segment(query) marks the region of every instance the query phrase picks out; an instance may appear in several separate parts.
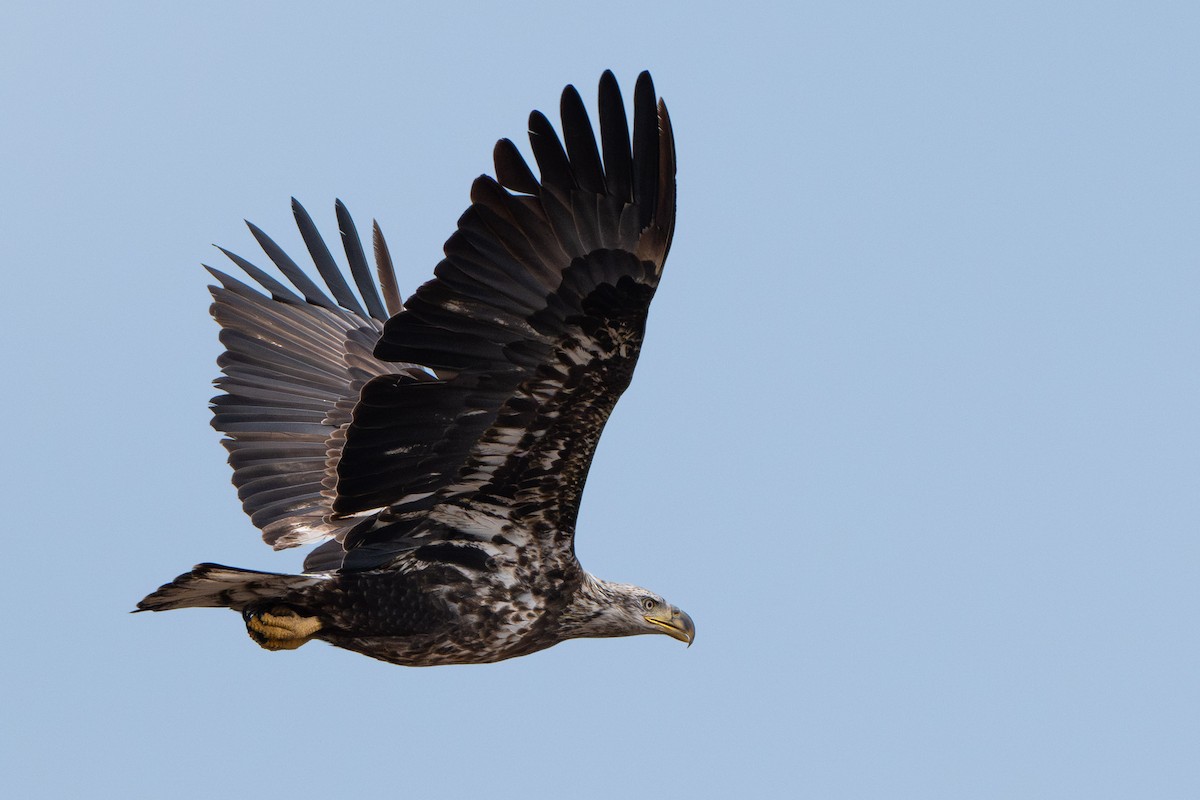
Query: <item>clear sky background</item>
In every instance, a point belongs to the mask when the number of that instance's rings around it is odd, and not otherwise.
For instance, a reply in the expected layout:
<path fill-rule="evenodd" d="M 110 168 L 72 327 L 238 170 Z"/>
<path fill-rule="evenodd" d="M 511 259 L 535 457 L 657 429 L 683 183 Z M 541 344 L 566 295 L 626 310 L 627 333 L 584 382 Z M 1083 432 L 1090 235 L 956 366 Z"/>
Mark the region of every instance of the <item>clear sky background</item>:
<path fill-rule="evenodd" d="M 15 4 L 0 27 L 0 217 L 6 434 L 0 773 L 9 797 L 431 797 L 1200 798 L 1200 48 L 1200 6 L 1142 1 L 1123 3 L 559 3 L 447 4 L 217 3 Z M 334 238 L 333 199 L 344 198 L 361 225 L 380 219 L 407 291 L 427 279 L 498 137 L 522 138 L 530 109 L 555 113 L 562 85 L 576 83 L 594 111 L 595 84 L 612 67 L 627 92 L 645 67 L 673 112 L 679 160 L 679 225 L 637 374 L 603 438 L 579 520 L 579 556 L 595 574 L 650 586 L 692 613 L 699 635 L 691 650 L 663 636 L 574 642 L 499 665 L 407 670 L 317 644 L 284 654 L 259 650 L 228 611 L 128 615 L 141 596 L 199 561 L 295 571 L 303 553 L 272 554 L 240 511 L 206 406 L 219 350 L 199 262 L 221 263 L 214 242 L 261 261 L 242 217 L 302 254 L 287 202 L 294 194 Z"/>

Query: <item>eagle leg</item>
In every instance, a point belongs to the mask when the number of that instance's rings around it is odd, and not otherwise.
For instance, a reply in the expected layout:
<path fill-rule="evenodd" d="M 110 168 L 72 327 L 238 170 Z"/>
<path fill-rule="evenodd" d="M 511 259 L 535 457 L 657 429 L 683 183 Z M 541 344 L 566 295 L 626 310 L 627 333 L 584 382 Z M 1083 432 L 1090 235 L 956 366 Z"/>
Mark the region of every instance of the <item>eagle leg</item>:
<path fill-rule="evenodd" d="M 248 634 L 258 644 L 266 650 L 290 650 L 298 648 L 307 642 L 323 627 L 319 618 L 315 616 L 304 616 L 291 607 L 276 604 L 268 607 L 260 607 L 249 606 L 243 612 Z"/>

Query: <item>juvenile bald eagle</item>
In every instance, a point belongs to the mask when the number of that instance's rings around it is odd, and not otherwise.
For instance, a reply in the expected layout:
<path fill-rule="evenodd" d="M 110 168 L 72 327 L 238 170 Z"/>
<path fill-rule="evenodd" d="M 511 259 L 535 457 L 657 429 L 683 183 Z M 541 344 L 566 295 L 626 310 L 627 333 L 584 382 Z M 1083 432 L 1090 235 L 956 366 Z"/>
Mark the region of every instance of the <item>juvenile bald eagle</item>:
<path fill-rule="evenodd" d="M 355 293 L 303 208 L 293 202 L 294 217 L 325 288 L 311 279 L 258 227 L 249 229 L 291 287 L 235 254 L 221 251 L 269 296 L 215 269 L 212 310 L 225 345 L 212 425 L 224 433 L 239 497 L 266 542 L 279 549 L 325 540 L 308 555 L 301 575 L 274 574 L 203 563 L 140 601 L 138 610 L 225 606 L 241 613 L 251 637 L 267 650 L 293 649 L 314 638 L 393 663 L 416 666 L 497 661 L 538 651 L 570 638 L 662 633 L 691 644 L 695 629 L 688 615 L 647 589 L 598 579 L 582 569 L 573 552 L 580 495 L 603 426 L 634 372 L 648 310 L 671 243 L 675 212 L 675 153 L 670 119 L 646 72 L 635 84 L 632 138 L 616 79 L 606 71 L 599 85 L 599 147 L 579 94 L 569 85 L 561 97 L 562 142 L 541 112 L 530 114 L 528 134 L 541 178 L 536 178 L 509 139 L 499 141 L 494 151 L 496 177 L 480 176 L 433 278 L 402 304 L 387 248 L 376 224 L 373 237 L 378 289 L 349 213 L 340 201 L 335 208 Z"/>

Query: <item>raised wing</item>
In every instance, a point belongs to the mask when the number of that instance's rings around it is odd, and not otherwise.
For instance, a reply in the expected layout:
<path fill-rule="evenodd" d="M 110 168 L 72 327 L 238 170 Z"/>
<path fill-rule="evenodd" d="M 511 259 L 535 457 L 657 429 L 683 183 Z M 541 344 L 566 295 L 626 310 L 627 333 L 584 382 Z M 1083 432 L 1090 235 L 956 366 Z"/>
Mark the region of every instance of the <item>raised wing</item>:
<path fill-rule="evenodd" d="M 284 548 L 343 534 L 354 522 L 332 517 L 335 474 L 352 408 L 364 384 L 380 375 L 430 377 L 410 365 L 379 362 L 371 354 L 387 316 L 402 309 L 387 248 L 377 225 L 374 229 L 374 245 L 382 297 L 377 289 L 353 220 L 340 200 L 336 207 L 342 241 L 357 292 L 350 287 L 306 211 L 293 199 L 293 211 L 307 248 L 329 292 L 317 285 L 262 231 L 250 224 L 251 232 L 291 286 L 285 285 L 240 256 L 221 250 L 270 296 L 208 266 L 221 285 L 210 287 L 214 300 L 211 312 L 222 328 L 220 339 L 226 350 L 217 361 L 224 375 L 214 383 L 223 393 L 212 400 L 213 426 L 226 434 L 225 444 L 243 508 L 271 546 Z"/>
<path fill-rule="evenodd" d="M 374 566 L 411 547 L 415 518 L 454 518 L 453 507 L 484 503 L 502 508 L 519 529 L 555 530 L 558 541 L 570 549 L 579 499 L 599 436 L 616 401 L 628 383 L 639 352 L 647 310 L 671 242 L 675 210 L 675 152 L 669 117 L 645 72 L 635 88 L 632 144 L 622 99 L 613 74 L 605 72 L 599 89 L 599 147 L 579 94 L 569 85 L 562 95 L 563 141 L 540 112 L 530 115 L 530 140 L 541 178 L 536 179 L 512 143 L 502 139 L 495 148 L 496 179 L 481 176 L 472 187 L 472 205 L 461 218 L 432 280 L 419 288 L 400 313 L 388 321 L 374 353 L 381 360 L 428 366 L 437 379 L 407 373 L 375 377 L 364 386 L 336 466 L 335 516 L 351 517 L 383 511 L 378 519 L 313 552 L 309 568 Z M 367 558 L 350 556 L 358 547 Z"/>

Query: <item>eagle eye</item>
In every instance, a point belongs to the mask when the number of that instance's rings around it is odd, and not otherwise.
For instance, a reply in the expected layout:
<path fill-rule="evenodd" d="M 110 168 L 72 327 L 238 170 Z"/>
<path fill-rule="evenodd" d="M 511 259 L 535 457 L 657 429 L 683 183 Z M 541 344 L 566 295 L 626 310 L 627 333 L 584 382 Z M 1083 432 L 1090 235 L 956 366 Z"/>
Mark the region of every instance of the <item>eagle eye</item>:
<path fill-rule="evenodd" d="M 651 598 L 644 598 L 642 605 L 646 611 L 650 611 L 654 609 L 657 604 L 656 601 Z"/>

